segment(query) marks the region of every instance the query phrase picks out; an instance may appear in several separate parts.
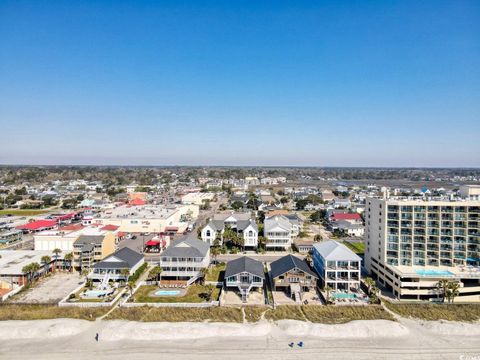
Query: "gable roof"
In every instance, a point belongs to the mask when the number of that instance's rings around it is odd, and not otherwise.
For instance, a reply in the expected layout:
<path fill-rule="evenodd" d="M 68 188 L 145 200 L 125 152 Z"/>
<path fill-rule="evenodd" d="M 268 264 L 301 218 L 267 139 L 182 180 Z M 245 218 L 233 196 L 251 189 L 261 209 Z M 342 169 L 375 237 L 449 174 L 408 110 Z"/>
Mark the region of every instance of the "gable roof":
<path fill-rule="evenodd" d="M 210 245 L 203 241 L 193 238 L 183 238 L 185 239 L 176 242 L 169 246 L 161 255 L 163 257 L 205 257 L 210 249 Z"/>
<path fill-rule="evenodd" d="M 242 257 L 228 262 L 226 266 L 225 275 L 226 278 L 243 272 L 247 272 L 263 279 L 265 279 L 264 268 L 261 262 L 256 260 L 249 257 L 244 256 Z"/>
<path fill-rule="evenodd" d="M 283 216 L 277 216 L 270 218 L 266 218 L 264 222 L 264 231 L 269 231 L 274 229 L 278 227 L 286 231 L 291 231 L 292 226 L 288 219 Z"/>
<path fill-rule="evenodd" d="M 283 274 L 296 268 L 297 269 L 302 271 L 316 278 L 318 278 L 317 274 L 312 270 L 311 270 L 306 261 L 294 256 L 289 254 L 271 263 L 271 274 L 273 279 Z"/>
<path fill-rule="evenodd" d="M 127 247 L 125 247 L 110 255 L 101 261 L 93 265 L 93 268 L 123 269 L 126 268 L 131 269 L 141 261 L 144 259 L 143 255 Z"/>
<path fill-rule="evenodd" d="M 330 240 L 328 241 L 314 244 L 314 249 L 316 249 L 325 260 L 342 261 L 361 261 L 361 258 L 356 254 L 344 245 L 337 242 L 338 241 Z"/>

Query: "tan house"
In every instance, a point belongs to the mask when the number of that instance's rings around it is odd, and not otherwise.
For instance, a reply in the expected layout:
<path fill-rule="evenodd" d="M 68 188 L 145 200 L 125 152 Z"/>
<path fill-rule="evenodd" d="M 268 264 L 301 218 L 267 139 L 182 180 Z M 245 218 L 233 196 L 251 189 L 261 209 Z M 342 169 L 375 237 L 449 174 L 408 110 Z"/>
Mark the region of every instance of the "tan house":
<path fill-rule="evenodd" d="M 271 270 L 270 272 L 274 291 L 283 291 L 287 293 L 292 297 L 299 298 L 302 291 L 308 291 L 316 287 L 318 276 L 310 267 L 306 261 L 291 255 L 287 255 L 271 263 Z"/>
<path fill-rule="evenodd" d="M 106 233 L 95 235 L 82 235 L 73 243 L 73 264 L 76 269 L 80 270 L 85 268 L 90 269 L 93 265 L 111 254 L 115 251 L 115 234 L 111 232 L 106 232 Z"/>

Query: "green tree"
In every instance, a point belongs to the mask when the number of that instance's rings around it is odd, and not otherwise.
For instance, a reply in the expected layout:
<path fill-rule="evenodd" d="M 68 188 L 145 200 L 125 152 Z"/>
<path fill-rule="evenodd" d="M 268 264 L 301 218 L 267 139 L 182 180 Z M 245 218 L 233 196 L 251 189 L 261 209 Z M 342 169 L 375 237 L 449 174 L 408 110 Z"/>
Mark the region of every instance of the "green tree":
<path fill-rule="evenodd" d="M 64 263 L 65 261 L 68 265 L 69 272 L 70 271 L 71 271 L 73 267 L 72 265 L 73 259 L 73 254 L 74 253 L 70 252 L 66 254 L 65 253 L 64 259 Z"/>
<path fill-rule="evenodd" d="M 57 248 L 56 248 L 51 252 L 53 252 L 55 261 L 54 267 L 56 270 L 57 266 L 57 263 L 59 255 L 62 251 L 61 249 Z"/>
<path fill-rule="evenodd" d="M 150 279 L 154 279 L 157 283 L 159 281 L 159 277 L 160 277 L 162 272 L 162 268 L 159 266 L 155 266 L 150 270 L 149 277 Z"/>
<path fill-rule="evenodd" d="M 47 255 L 45 255 L 41 257 L 41 263 L 42 263 L 44 267 L 45 275 L 48 273 L 48 269 L 49 265 L 51 262 L 51 257 Z"/>

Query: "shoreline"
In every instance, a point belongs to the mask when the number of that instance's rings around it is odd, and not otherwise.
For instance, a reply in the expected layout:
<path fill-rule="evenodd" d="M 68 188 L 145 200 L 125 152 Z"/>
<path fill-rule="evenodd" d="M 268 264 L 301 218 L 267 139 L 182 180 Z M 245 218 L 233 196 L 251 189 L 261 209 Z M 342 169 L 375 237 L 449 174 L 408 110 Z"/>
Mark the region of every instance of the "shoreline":
<path fill-rule="evenodd" d="M 102 359 L 113 359 L 129 357 L 136 359 L 149 359 L 164 355 L 160 358 L 191 359 L 210 359 L 214 356 L 221 356 L 230 359 L 252 358 L 275 359 L 285 359 L 300 356 L 300 352 L 305 355 L 321 355 L 323 359 L 459 359 L 460 355 L 473 356 L 480 354 L 480 322 L 468 323 L 445 321 L 421 321 L 402 318 L 398 321 L 378 320 L 362 320 L 341 324 L 323 324 L 292 320 L 269 321 L 262 320 L 255 324 L 235 323 L 181 322 L 177 323 L 157 322 L 140 322 L 121 320 L 100 320 L 94 321 L 67 319 L 37 320 L 12 320 L 0 322 L 0 359 L 30 359 L 34 353 L 37 359 L 93 358 Z M 287 345 L 291 342 L 297 343 L 304 340 L 305 345 L 302 349 L 296 345 L 292 348 Z M 99 342 L 95 341 L 95 333 L 99 333 Z"/>

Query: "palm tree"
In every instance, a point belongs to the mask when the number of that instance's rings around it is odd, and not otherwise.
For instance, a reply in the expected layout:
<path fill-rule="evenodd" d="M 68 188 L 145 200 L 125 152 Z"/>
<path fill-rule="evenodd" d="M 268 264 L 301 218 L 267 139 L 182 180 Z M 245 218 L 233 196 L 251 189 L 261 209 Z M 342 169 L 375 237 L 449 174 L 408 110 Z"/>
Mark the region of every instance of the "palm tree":
<path fill-rule="evenodd" d="M 135 286 L 135 283 L 132 281 L 128 281 L 127 285 L 126 286 L 129 292 L 130 292 L 130 296 L 134 295 L 133 294 L 133 290 Z"/>
<path fill-rule="evenodd" d="M 219 247 L 215 246 L 211 248 L 210 252 L 213 258 L 215 264 L 216 264 L 217 258 L 217 257 L 220 253 L 220 251 Z"/>
<path fill-rule="evenodd" d="M 45 255 L 41 257 L 41 263 L 44 265 L 45 269 L 45 275 L 46 275 L 48 271 L 48 267 L 51 262 L 51 257 L 47 255 Z"/>
<path fill-rule="evenodd" d="M 57 262 L 59 255 L 62 251 L 61 249 L 57 248 L 55 248 L 52 252 L 54 253 L 55 263 L 55 269 L 57 266 Z"/>
<path fill-rule="evenodd" d="M 447 296 L 449 303 L 453 303 L 454 302 L 454 298 L 459 295 L 459 290 L 460 286 L 459 282 L 454 281 L 450 281 L 448 285 L 447 294 Z"/>
<path fill-rule="evenodd" d="M 31 273 L 35 278 L 35 274 L 41 269 L 40 263 L 39 265 L 37 262 L 33 262 L 35 263 L 30 264 L 31 268 Z"/>
<path fill-rule="evenodd" d="M 68 262 L 68 266 L 70 272 L 72 268 L 73 254 L 74 253 L 70 252 L 66 254 L 65 253 L 64 260 L 64 261 Z"/>
<path fill-rule="evenodd" d="M 449 280 L 445 279 L 441 279 L 437 284 L 437 288 L 439 293 L 441 292 L 443 295 L 443 302 L 445 302 L 445 297 L 446 299 L 447 292 L 449 285 Z"/>
<path fill-rule="evenodd" d="M 22 273 L 26 274 L 27 278 L 27 283 L 30 282 L 30 276 L 32 272 L 32 264 L 28 264 L 28 265 L 23 266 L 22 271 Z"/>
<path fill-rule="evenodd" d="M 89 270 L 87 267 L 83 267 L 85 268 L 82 268 L 81 273 L 82 276 L 85 276 L 85 282 L 89 281 L 88 280 L 88 275 L 90 271 Z"/>
<path fill-rule="evenodd" d="M 368 277 L 364 279 L 364 282 L 367 287 L 368 296 L 369 295 L 371 294 L 371 290 L 375 285 L 375 280 L 369 277 Z"/>
<path fill-rule="evenodd" d="M 128 268 L 125 268 L 121 269 L 121 274 L 123 277 L 124 278 L 123 280 L 126 284 L 128 281 L 128 279 L 130 274 L 130 270 Z"/>
<path fill-rule="evenodd" d="M 326 299 L 327 305 L 330 301 L 330 295 L 331 293 L 334 289 L 327 285 L 328 286 L 325 286 L 324 290 L 326 293 Z"/>
<path fill-rule="evenodd" d="M 207 268 L 203 268 L 200 270 L 201 276 L 201 281 L 202 285 L 204 285 L 206 280 L 206 276 L 208 275 L 209 271 L 209 269 Z"/>
<path fill-rule="evenodd" d="M 153 278 L 158 284 L 158 279 L 162 271 L 162 268 L 160 266 L 156 266 L 150 271 L 149 276 L 149 278 Z"/>

